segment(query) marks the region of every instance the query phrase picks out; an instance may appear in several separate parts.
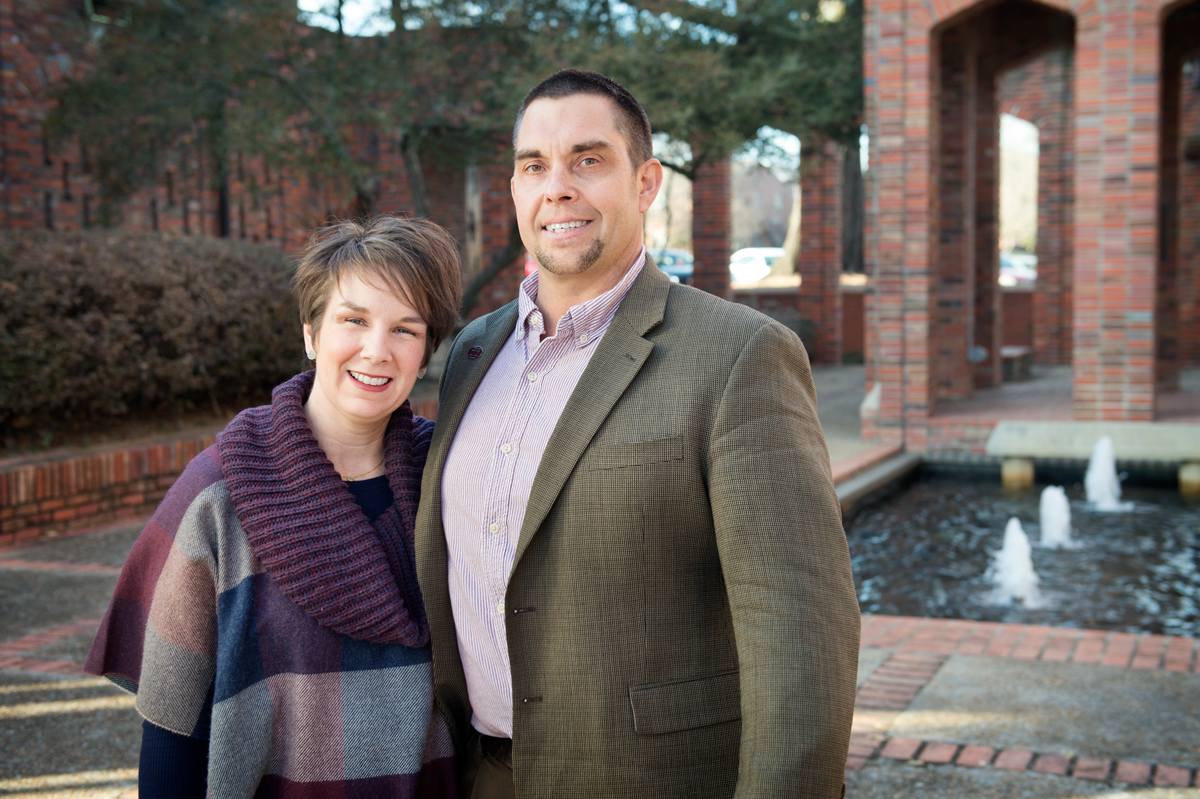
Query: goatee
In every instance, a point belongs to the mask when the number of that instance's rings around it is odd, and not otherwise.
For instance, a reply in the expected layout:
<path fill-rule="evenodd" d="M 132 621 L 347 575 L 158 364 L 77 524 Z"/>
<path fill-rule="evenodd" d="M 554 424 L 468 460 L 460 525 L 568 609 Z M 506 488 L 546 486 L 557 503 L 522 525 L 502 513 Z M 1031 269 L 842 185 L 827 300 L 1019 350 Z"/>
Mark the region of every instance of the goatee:
<path fill-rule="evenodd" d="M 534 250 L 534 256 L 540 268 L 542 268 L 555 275 L 576 274 L 584 272 L 598 261 L 603 252 L 604 246 L 602 242 L 595 239 L 574 264 L 562 262 L 549 255 L 541 250 Z"/>

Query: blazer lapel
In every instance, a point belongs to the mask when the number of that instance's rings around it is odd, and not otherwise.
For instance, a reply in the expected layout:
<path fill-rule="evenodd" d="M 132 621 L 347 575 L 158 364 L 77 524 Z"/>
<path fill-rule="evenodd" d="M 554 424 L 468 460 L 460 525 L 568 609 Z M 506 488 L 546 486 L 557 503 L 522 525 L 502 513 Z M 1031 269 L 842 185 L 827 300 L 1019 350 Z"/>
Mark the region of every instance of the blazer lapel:
<path fill-rule="evenodd" d="M 645 265 L 624 299 L 569 399 L 548 442 L 533 483 L 515 553 L 514 569 L 555 502 L 567 479 L 599 428 L 649 357 L 655 345 L 643 336 L 662 322 L 671 282 L 647 255 Z"/>
<path fill-rule="evenodd" d="M 492 314 L 480 333 L 461 343 L 458 352 L 469 353 L 472 348 L 478 346 L 483 352 L 475 361 L 460 357 L 453 372 L 448 374 L 439 406 L 434 444 L 427 462 L 436 469 L 439 479 L 451 443 L 473 395 L 514 328 L 518 312 L 518 303 L 512 302 Z"/>

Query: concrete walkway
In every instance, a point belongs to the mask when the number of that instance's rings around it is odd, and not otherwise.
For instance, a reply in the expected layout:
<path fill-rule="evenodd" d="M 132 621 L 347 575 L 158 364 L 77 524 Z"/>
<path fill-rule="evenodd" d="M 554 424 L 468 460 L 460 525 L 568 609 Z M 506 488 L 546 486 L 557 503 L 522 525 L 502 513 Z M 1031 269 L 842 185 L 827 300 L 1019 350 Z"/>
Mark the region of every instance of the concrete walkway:
<path fill-rule="evenodd" d="M 853 799 L 1071 797 L 1103 796 L 1145 799 L 1200 799 L 1196 770 L 1200 763 L 1200 653 L 1195 640 L 1021 625 L 867 616 L 864 621 L 854 733 L 847 771 L 847 796 Z M 116 582 L 116 575 L 139 532 L 138 525 L 109 528 L 0 553 L 0 798 L 45 799 L 135 797 L 140 725 L 130 697 L 102 681 L 84 677 L 78 670 Z M 862 367 L 815 369 L 821 417 L 833 461 L 845 462 L 871 449 L 858 440 L 857 408 L 862 396 Z"/>

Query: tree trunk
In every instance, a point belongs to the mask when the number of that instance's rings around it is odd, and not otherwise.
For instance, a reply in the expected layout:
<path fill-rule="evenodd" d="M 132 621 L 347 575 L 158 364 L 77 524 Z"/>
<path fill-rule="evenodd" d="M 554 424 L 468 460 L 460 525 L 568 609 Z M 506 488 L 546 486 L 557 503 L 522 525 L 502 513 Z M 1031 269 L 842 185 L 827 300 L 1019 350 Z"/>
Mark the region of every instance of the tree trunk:
<path fill-rule="evenodd" d="M 495 253 L 488 264 L 471 282 L 464 291 L 461 307 L 461 314 L 464 319 L 478 302 L 484 288 L 506 268 L 525 252 L 517 221 L 514 217 L 512 222 L 508 241 L 504 249 Z"/>
<path fill-rule="evenodd" d="M 426 218 L 430 218 L 430 205 L 419 154 L 420 137 L 410 132 L 406 132 L 401 135 L 400 146 L 404 159 L 406 171 L 413 199 L 414 215 Z"/>
<path fill-rule="evenodd" d="M 801 226 L 802 216 L 801 201 L 802 197 L 799 170 L 796 179 L 792 186 L 792 206 L 789 214 L 788 227 L 783 246 L 784 254 L 774 262 L 767 277 L 792 275 L 798 273 L 798 258 L 801 241 Z"/>

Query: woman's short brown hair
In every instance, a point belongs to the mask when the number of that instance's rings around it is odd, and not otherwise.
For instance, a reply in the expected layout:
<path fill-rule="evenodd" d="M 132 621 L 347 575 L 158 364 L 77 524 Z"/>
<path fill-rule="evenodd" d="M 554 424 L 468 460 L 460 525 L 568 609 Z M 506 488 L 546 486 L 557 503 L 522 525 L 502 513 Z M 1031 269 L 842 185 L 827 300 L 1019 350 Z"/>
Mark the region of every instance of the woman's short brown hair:
<path fill-rule="evenodd" d="M 332 293 L 345 275 L 356 275 L 368 283 L 401 297 L 418 312 L 427 325 L 427 341 L 423 366 L 427 365 L 433 351 L 453 330 L 458 322 L 462 289 L 459 253 L 453 239 L 442 227 L 426 219 L 378 215 L 365 220 L 336 221 L 317 230 L 302 250 L 293 283 L 298 297 L 301 323 L 310 325 L 315 340 Z"/>

